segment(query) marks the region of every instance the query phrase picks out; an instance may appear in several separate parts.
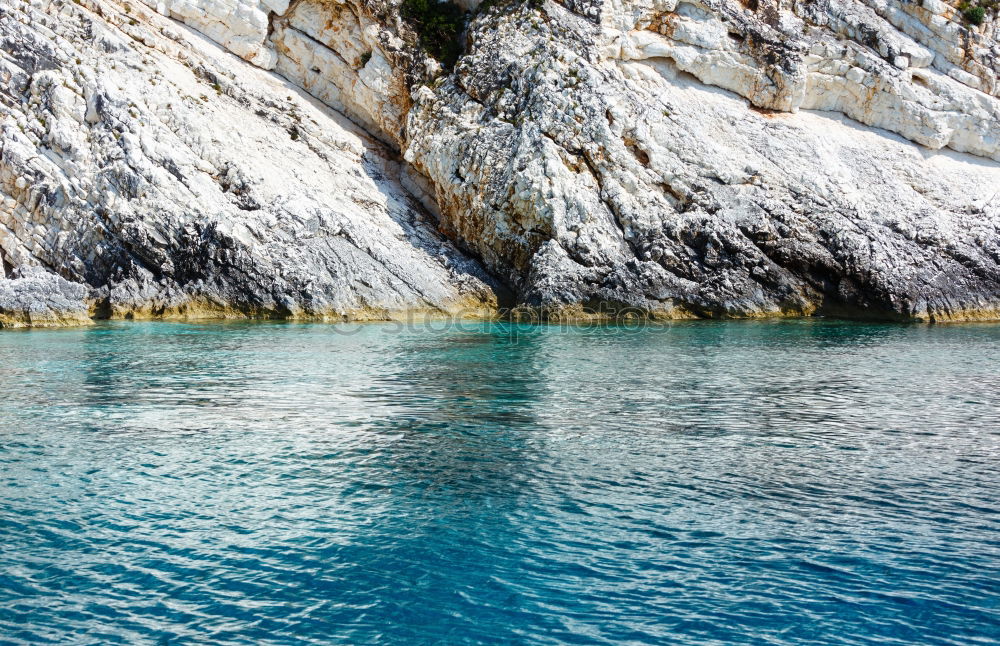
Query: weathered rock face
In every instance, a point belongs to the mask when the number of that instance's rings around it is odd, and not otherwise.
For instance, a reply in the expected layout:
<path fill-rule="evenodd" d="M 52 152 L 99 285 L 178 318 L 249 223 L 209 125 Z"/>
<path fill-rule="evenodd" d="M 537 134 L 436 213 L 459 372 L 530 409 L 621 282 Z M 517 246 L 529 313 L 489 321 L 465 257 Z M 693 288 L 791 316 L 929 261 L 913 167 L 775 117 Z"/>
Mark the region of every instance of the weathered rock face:
<path fill-rule="evenodd" d="M 25 267 L 12 275 L 10 279 L 0 281 L 0 327 L 56 327 L 74 325 L 85 325 L 91 322 L 85 302 L 86 288 L 81 284 L 68 281 L 39 267 Z"/>
<path fill-rule="evenodd" d="M 491 310 L 495 303 L 493 280 L 438 232 L 424 208 L 402 187 L 402 168 L 392 155 L 353 124 L 278 78 L 239 61 L 190 30 L 137 4 L 4 1 L 0 15 L 0 98 L 4 110 L 0 151 L 0 246 L 6 267 L 42 266 L 89 287 L 90 306 L 100 316 L 266 316 L 312 318 L 381 318 L 411 311 L 442 312 L 469 308 Z"/>
<path fill-rule="evenodd" d="M 608 2 L 571 10 L 558 5 L 489 11 L 470 27 L 471 52 L 438 88 L 422 90 L 410 117 L 406 157 L 433 180 L 446 223 L 457 237 L 473 245 L 491 268 L 506 275 L 526 302 L 554 308 L 582 303 L 633 306 L 670 316 L 807 314 L 816 312 L 930 319 L 997 317 L 1000 294 L 1000 166 L 995 161 L 1000 125 L 1000 101 L 928 65 L 937 59 L 885 21 L 876 24 L 893 46 L 882 49 L 891 60 L 912 53 L 910 64 L 889 64 L 876 49 L 800 19 L 791 9 L 700 4 Z M 928 149 L 849 120 L 844 114 L 920 140 Z M 988 51 L 974 69 L 995 80 L 996 60 Z M 838 112 L 804 111 L 818 105 Z M 869 70 L 848 64 L 862 60 Z"/>
<path fill-rule="evenodd" d="M 448 71 L 420 51 L 416 30 L 399 17 L 399 0 L 142 0 L 148 4 L 0 0 L 0 99 L 6 109 L 0 158 L 0 246 L 9 269 L 39 264 L 90 287 L 89 299 L 115 315 L 197 312 L 283 316 L 378 316 L 406 310 L 448 311 L 464 304 L 488 309 L 502 289 L 480 267 L 503 279 L 518 302 L 557 315 L 628 307 L 665 317 L 834 314 L 928 320 L 1000 319 L 1000 22 L 991 14 L 980 28 L 967 25 L 955 7 L 938 0 L 817 0 L 806 2 L 759 0 L 566 0 L 562 3 L 502 0 L 475 10 L 465 36 L 465 55 Z M 364 128 L 365 134 L 270 74 L 228 58 L 164 15 L 183 21 L 263 70 L 272 70 Z"/>

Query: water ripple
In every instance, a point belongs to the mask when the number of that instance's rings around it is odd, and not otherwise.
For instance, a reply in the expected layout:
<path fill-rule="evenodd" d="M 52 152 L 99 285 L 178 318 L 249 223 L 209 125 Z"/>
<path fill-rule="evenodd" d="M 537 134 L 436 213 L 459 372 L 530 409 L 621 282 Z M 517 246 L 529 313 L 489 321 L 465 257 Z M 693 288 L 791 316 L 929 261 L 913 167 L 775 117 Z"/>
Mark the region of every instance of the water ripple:
<path fill-rule="evenodd" d="M 397 326 L 107 324 L 88 329 L 0 333 L 4 394 L 0 422 L 0 644 L 767 644 L 996 644 L 1000 633 L 1000 327 L 869 325 L 815 322 L 675 324 L 641 331 L 474 325 L 448 331 L 402 330 Z"/>

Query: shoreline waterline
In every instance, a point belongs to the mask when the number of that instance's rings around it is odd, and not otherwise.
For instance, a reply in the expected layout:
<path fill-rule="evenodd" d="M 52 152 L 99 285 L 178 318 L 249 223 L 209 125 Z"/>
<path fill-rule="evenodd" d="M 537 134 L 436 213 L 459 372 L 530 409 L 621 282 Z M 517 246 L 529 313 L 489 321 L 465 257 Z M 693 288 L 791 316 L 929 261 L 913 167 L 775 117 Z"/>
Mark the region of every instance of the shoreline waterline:
<path fill-rule="evenodd" d="M 400 323 L 408 325 L 433 324 L 493 323 L 579 327 L 596 325 L 626 327 L 666 325 L 677 323 L 812 321 L 837 321 L 861 323 L 908 325 L 962 325 L 975 324 L 994 325 L 1000 323 L 1000 310 L 945 318 L 909 317 L 860 313 L 856 315 L 818 314 L 813 315 L 764 313 L 758 316 L 716 316 L 680 315 L 673 316 L 636 308 L 624 308 L 611 311 L 589 310 L 576 307 L 555 311 L 538 308 L 515 307 L 494 309 L 472 308 L 465 310 L 444 311 L 432 309 L 386 310 L 366 310 L 355 313 L 309 315 L 245 314 L 233 309 L 222 313 L 210 310 L 192 314 L 182 313 L 156 314 L 147 313 L 106 316 L 89 315 L 65 321 L 43 319 L 36 322 L 13 319 L 5 322 L 0 318 L 0 331 L 32 329 L 69 329 L 116 322 L 156 322 L 190 324 L 269 323 L 345 325 Z"/>

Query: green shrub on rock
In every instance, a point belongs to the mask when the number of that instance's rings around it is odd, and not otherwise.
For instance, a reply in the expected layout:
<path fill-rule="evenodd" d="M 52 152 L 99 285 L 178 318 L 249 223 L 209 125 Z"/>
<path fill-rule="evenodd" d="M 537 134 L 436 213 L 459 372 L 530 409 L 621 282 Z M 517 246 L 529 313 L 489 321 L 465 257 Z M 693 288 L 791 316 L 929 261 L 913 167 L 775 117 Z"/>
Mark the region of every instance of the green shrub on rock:
<path fill-rule="evenodd" d="M 453 66 L 463 51 L 459 38 L 464 28 L 466 15 L 464 11 L 449 1 L 439 2 L 435 0 L 403 0 L 401 7 L 401 15 L 418 33 L 420 44 L 427 53 L 449 68 Z"/>
<path fill-rule="evenodd" d="M 970 23 L 977 26 L 981 25 L 984 21 L 986 12 L 985 8 L 981 6 L 974 6 L 964 9 L 963 14 L 964 18 Z"/>

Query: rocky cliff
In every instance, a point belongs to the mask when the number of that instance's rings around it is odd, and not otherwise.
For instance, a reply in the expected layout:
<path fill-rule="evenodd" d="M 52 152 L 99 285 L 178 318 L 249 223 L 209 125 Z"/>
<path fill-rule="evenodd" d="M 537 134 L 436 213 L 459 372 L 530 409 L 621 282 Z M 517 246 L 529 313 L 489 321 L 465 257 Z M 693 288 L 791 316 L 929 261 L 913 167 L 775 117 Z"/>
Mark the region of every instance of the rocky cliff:
<path fill-rule="evenodd" d="M 333 319 L 492 311 L 502 303 L 559 317 L 628 310 L 665 318 L 826 314 L 916 320 L 1000 319 L 1000 24 L 994 6 L 889 0 L 696 0 L 505 0 L 460 3 L 466 14 L 416 0 L 151 0 L 115 3 L 98 0 L 0 0 L 0 245 L 7 281 L 0 280 L 0 309 L 7 323 L 58 322 L 89 316 L 259 316 Z"/>

